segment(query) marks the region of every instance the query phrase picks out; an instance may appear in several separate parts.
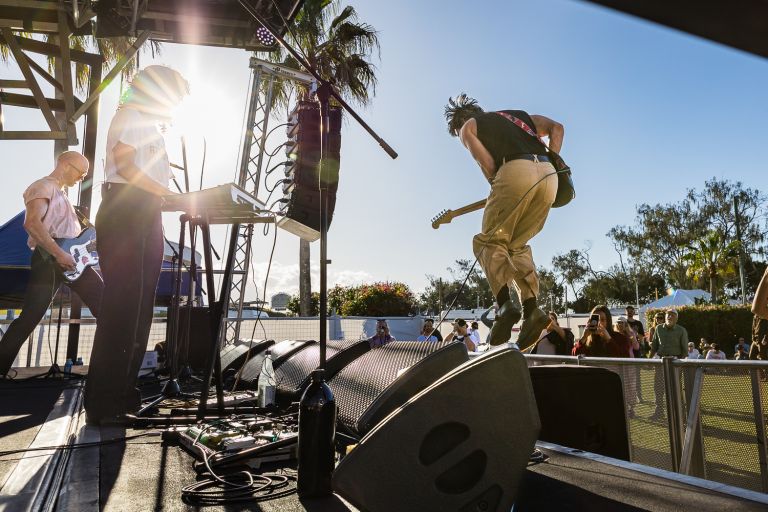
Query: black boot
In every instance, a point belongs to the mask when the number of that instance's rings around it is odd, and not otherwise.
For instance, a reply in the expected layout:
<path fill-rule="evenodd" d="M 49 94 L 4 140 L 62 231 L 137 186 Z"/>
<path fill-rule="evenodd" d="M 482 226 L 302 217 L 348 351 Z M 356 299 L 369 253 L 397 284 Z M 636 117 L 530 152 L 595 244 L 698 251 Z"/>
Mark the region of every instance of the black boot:
<path fill-rule="evenodd" d="M 550 320 L 547 314 L 536 306 L 536 298 L 532 297 L 523 301 L 524 309 L 524 318 L 518 338 L 517 343 L 520 349 L 523 350 L 535 342 L 538 338 L 542 330 L 548 325 Z"/>
<path fill-rule="evenodd" d="M 508 342 L 511 336 L 512 328 L 521 318 L 521 313 L 511 300 L 507 300 L 500 307 L 496 314 L 494 323 L 491 329 L 489 343 L 493 346 L 499 345 Z"/>

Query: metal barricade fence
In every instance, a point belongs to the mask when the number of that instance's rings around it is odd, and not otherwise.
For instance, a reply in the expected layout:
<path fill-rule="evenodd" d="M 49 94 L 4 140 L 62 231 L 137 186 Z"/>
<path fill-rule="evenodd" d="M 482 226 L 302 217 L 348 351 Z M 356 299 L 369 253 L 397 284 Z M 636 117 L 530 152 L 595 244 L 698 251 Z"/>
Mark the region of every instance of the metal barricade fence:
<path fill-rule="evenodd" d="M 32 367 L 48 367 L 56 360 L 61 367 L 66 360 L 69 325 L 76 320 L 63 319 L 59 329 L 55 316 L 40 323 L 29 337 L 20 350 L 13 366 Z M 254 320 L 242 320 L 240 335 L 241 339 L 271 339 L 277 341 L 289 339 L 319 339 L 319 322 L 317 317 L 279 317 Z M 377 317 L 340 317 L 334 316 L 328 318 L 328 339 L 361 339 L 374 335 Z M 87 318 L 77 321 L 81 325 L 78 349 L 78 356 L 82 357 L 84 364 L 88 365 L 96 327 L 96 318 Z M 166 339 L 167 319 L 156 317 L 153 321 L 146 350 L 153 350 L 156 344 Z M 417 332 L 411 324 L 420 324 L 421 320 L 417 318 L 388 318 L 393 333 L 402 332 Z M 54 358 L 57 336 L 59 340 L 58 352 Z M 7 329 L 7 323 L 3 323 L 2 327 Z M 401 334 L 400 339 L 406 339 Z"/>
<path fill-rule="evenodd" d="M 603 367 L 615 372 L 621 377 L 624 392 L 631 461 L 756 491 L 768 493 L 768 432 L 766 428 L 766 413 L 768 409 L 768 361 L 729 361 L 661 359 L 627 359 L 526 355 L 529 365 L 550 364 L 571 364 Z"/>

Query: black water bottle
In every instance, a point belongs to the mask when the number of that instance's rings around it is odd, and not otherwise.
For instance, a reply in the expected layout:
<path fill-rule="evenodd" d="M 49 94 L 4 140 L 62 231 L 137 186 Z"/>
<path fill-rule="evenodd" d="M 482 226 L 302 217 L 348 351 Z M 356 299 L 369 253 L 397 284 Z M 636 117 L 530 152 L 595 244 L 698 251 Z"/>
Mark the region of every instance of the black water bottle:
<path fill-rule="evenodd" d="M 334 468 L 334 457 L 335 431 L 337 415 L 337 408 L 333 394 L 331 390 L 324 380 L 324 370 L 318 369 L 312 372 L 312 381 L 301 398 L 299 414 L 298 465 L 298 475 L 297 490 L 299 497 L 308 498 L 327 496 L 332 494 L 331 485 L 331 475 Z"/>

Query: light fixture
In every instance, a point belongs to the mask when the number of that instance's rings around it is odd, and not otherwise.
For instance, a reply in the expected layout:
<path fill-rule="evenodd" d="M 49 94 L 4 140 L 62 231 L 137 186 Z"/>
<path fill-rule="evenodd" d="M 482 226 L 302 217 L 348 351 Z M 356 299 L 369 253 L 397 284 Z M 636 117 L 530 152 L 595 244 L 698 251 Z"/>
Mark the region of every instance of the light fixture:
<path fill-rule="evenodd" d="M 260 43 L 266 46 L 273 46 L 276 41 L 274 37 L 269 30 L 262 26 L 256 30 L 256 37 Z"/>

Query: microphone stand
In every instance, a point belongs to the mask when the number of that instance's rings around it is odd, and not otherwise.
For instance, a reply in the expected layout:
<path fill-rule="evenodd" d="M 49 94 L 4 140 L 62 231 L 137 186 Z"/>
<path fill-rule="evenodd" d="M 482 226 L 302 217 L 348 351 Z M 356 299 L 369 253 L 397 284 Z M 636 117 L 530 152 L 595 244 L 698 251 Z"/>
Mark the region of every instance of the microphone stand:
<path fill-rule="evenodd" d="M 267 22 L 247 0 L 238 0 L 241 6 L 265 29 L 273 36 L 300 65 L 316 79 L 319 85 L 316 95 L 320 106 L 321 128 L 321 147 L 319 171 L 320 228 L 320 369 L 325 369 L 326 361 L 327 326 L 327 252 L 328 210 L 328 187 L 326 177 L 327 167 L 325 163 L 329 150 L 329 140 L 330 112 L 329 101 L 331 97 L 365 129 L 391 158 L 395 159 L 398 155 L 343 99 L 328 81 L 322 78 L 300 53 L 286 42 L 284 38 L 271 29 Z"/>

